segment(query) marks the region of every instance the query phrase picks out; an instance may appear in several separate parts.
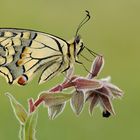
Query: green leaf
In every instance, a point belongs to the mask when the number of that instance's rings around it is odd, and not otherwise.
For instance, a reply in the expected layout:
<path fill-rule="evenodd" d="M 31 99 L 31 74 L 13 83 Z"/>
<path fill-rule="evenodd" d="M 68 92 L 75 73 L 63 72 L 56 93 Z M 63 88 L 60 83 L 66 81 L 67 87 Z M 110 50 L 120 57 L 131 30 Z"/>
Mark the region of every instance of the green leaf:
<path fill-rule="evenodd" d="M 9 93 L 7 93 L 5 94 L 9 97 L 11 105 L 13 109 L 14 113 L 16 117 L 22 125 L 23 124 L 24 124 L 26 120 L 28 115 L 23 106 Z"/>
<path fill-rule="evenodd" d="M 36 112 L 31 113 L 28 117 L 24 127 L 24 140 L 36 140 L 35 135 L 36 130 L 35 132 L 37 122 L 38 112 L 39 111 L 34 111 Z"/>
<path fill-rule="evenodd" d="M 42 93 L 39 98 L 43 98 L 45 102 L 46 105 L 49 106 L 58 105 L 63 103 L 70 99 L 72 96 L 72 94 L 59 93 L 55 93 L 50 92 L 46 93 Z"/>
<path fill-rule="evenodd" d="M 48 114 L 49 118 L 53 120 L 54 119 L 60 115 L 63 111 L 65 107 L 65 104 L 67 103 L 63 103 L 61 104 L 55 105 L 48 107 Z"/>

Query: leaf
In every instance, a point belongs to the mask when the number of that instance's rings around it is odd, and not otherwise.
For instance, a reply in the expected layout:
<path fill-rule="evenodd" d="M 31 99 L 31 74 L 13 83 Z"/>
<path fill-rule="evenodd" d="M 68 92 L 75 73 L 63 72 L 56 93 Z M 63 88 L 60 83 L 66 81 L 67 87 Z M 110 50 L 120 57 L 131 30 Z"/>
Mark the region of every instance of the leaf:
<path fill-rule="evenodd" d="M 82 112 L 85 100 L 85 97 L 83 92 L 81 91 L 74 91 L 73 95 L 71 99 L 71 107 L 74 112 L 77 116 L 80 115 L 81 111 Z"/>
<path fill-rule="evenodd" d="M 24 124 L 26 120 L 28 115 L 23 106 L 9 93 L 4 94 L 7 95 L 9 97 L 11 105 L 13 109 L 14 113 L 16 117 L 22 125 L 23 124 Z"/>
<path fill-rule="evenodd" d="M 24 140 L 36 140 L 35 136 L 36 130 L 35 131 L 36 127 L 38 114 L 38 111 L 34 111 L 36 112 L 31 113 L 28 117 L 24 127 Z"/>
<path fill-rule="evenodd" d="M 39 98 L 43 98 L 43 100 L 44 100 L 46 105 L 49 106 L 58 105 L 63 103 L 70 99 L 72 96 L 72 94 L 60 93 L 62 92 L 58 93 L 49 92 L 47 93 L 42 93 Z"/>
<path fill-rule="evenodd" d="M 62 104 L 55 105 L 48 107 L 48 114 L 49 118 L 53 120 L 54 119 L 60 115 L 64 110 L 66 103 L 62 103 Z"/>

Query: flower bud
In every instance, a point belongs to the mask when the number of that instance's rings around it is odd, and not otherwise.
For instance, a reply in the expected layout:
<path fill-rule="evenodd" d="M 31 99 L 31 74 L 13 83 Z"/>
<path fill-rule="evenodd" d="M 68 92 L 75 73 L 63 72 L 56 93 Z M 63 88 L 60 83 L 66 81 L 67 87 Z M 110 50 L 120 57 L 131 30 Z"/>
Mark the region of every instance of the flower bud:
<path fill-rule="evenodd" d="M 102 69 L 104 65 L 104 61 L 103 56 L 97 56 L 93 62 L 90 73 L 88 75 L 88 79 L 91 79 L 98 75 Z"/>

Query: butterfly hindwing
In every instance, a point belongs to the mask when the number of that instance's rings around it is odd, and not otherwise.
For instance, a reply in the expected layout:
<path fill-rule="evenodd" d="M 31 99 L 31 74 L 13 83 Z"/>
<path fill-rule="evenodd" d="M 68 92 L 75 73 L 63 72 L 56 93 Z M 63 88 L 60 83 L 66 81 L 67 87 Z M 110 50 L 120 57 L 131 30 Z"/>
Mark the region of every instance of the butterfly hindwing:
<path fill-rule="evenodd" d="M 27 30 L 15 29 L 0 29 L 0 73 L 6 78 L 9 83 L 13 83 L 15 81 L 21 76 L 24 74 L 30 80 L 35 73 L 36 72 L 42 67 L 43 67 L 47 70 L 44 70 L 41 77 L 41 82 L 46 80 L 45 76 L 53 77 L 57 72 L 61 72 L 61 70 L 63 66 L 62 64 L 64 60 L 64 56 L 67 52 L 67 42 L 57 37 L 47 34 L 39 32 Z M 50 69 L 53 73 L 54 74 L 49 73 Z"/>
<path fill-rule="evenodd" d="M 64 68 L 62 66 L 63 62 L 56 60 L 57 61 L 53 61 L 47 66 L 45 68 L 42 72 L 41 77 L 40 75 L 39 82 L 40 84 L 43 83 L 48 80 L 59 74 L 62 70 Z"/>

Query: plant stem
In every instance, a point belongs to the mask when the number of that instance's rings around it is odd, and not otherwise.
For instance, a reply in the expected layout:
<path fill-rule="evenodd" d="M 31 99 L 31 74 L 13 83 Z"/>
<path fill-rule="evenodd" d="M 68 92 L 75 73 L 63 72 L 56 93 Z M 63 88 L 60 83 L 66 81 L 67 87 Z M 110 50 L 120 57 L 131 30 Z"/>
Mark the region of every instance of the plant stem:
<path fill-rule="evenodd" d="M 24 125 L 21 124 L 20 126 L 19 135 L 20 140 L 24 140 Z"/>
<path fill-rule="evenodd" d="M 74 86 L 74 83 L 70 82 L 65 83 L 67 82 L 65 82 L 61 84 L 54 87 L 50 90 L 49 89 L 50 94 L 52 92 L 53 93 L 57 93 L 67 88 Z M 45 100 L 43 99 L 45 98 L 42 97 L 38 98 L 36 101 L 35 99 L 35 103 L 32 98 L 29 100 L 29 111 L 30 113 L 34 112 L 37 107 Z"/>

